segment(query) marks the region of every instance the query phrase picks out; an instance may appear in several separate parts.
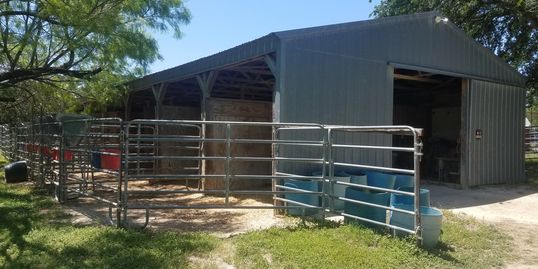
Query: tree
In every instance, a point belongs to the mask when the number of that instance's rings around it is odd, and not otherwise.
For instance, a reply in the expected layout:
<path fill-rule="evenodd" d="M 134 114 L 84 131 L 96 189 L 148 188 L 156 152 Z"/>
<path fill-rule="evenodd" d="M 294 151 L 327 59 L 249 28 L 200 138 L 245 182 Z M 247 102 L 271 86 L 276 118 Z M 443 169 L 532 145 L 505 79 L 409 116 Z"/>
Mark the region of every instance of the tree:
<path fill-rule="evenodd" d="M 399 15 L 436 10 L 447 16 L 450 20 L 483 45 L 491 50 L 521 72 L 527 78 L 529 90 L 533 92 L 538 88 L 538 0 L 382 0 L 374 9 L 373 15 L 380 17 Z"/>
<path fill-rule="evenodd" d="M 180 26 L 189 22 L 191 16 L 181 0 L 0 0 L 0 96 L 7 101 L 12 101 L 13 96 L 21 96 L 12 92 L 35 91 L 35 82 L 55 87 L 71 87 L 71 91 L 79 91 L 87 87 L 98 86 L 109 88 L 114 85 L 104 85 L 94 78 L 100 77 L 120 83 L 122 78 L 129 78 L 136 74 L 144 74 L 149 64 L 160 58 L 156 41 L 151 35 L 152 31 L 172 31 L 177 38 L 181 36 Z"/>

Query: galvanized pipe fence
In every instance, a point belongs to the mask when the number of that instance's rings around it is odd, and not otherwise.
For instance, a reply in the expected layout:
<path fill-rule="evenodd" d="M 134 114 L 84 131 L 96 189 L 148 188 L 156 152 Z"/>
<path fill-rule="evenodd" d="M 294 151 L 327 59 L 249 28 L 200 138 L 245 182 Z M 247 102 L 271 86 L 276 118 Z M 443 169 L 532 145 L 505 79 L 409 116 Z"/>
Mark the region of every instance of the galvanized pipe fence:
<path fill-rule="evenodd" d="M 421 130 L 406 126 L 331 126 L 316 124 L 253 122 L 167 120 L 140 120 L 124 121 L 118 118 L 95 118 L 58 122 L 46 122 L 40 121 L 12 126 L 0 125 L 0 152 L 11 160 L 26 160 L 30 170 L 30 179 L 40 186 L 48 186 L 60 203 L 83 196 L 92 198 L 109 206 L 109 218 L 119 226 L 132 227 L 130 212 L 140 210 L 144 213 L 143 228 L 148 224 L 150 211 L 156 209 L 193 209 L 236 208 L 271 209 L 280 212 L 287 210 L 314 210 L 320 218 L 335 215 L 413 234 L 421 239 L 420 187 Z M 409 175 L 413 177 L 414 191 L 410 192 L 343 181 L 336 175 L 342 170 L 370 170 Z M 342 203 L 349 207 L 359 205 L 412 215 L 414 219 L 414 230 L 359 216 L 348 212 L 337 205 Z M 414 200 L 414 210 L 406 210 L 347 197 L 340 190 L 350 188 L 371 192 L 383 192 L 411 196 Z M 393 152 L 407 152 L 412 159 L 413 167 L 406 169 L 392 167 L 390 157 Z M 389 146 L 392 134 L 411 137 L 412 143 L 406 147 Z M 311 191 L 285 183 L 290 180 L 306 180 L 320 187 Z M 267 203 L 247 204 L 240 203 L 240 198 L 256 196 Z M 379 161 L 369 163 L 357 161 L 365 156 L 375 156 Z M 297 195 L 314 198 L 317 204 L 296 199 Z M 376 146 L 363 137 L 383 137 Z M 215 197 L 209 202 L 196 202 L 207 196 Z"/>

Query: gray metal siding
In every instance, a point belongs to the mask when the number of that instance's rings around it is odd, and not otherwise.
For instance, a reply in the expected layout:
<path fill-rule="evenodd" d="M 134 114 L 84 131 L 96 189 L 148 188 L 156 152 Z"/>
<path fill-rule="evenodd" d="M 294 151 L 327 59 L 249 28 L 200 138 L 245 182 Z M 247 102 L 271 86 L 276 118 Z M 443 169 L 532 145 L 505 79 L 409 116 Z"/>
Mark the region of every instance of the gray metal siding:
<path fill-rule="evenodd" d="M 298 46 L 290 46 L 286 48 L 284 63 L 286 70 L 283 78 L 285 82 L 280 90 L 281 97 L 280 120 L 284 122 L 307 122 L 340 125 L 377 125 L 392 124 L 392 79 L 388 79 L 389 66 L 385 63 L 366 62 L 360 59 L 338 55 L 324 53 L 316 49 L 303 49 Z M 336 160 L 351 160 L 365 164 L 390 165 L 390 153 L 369 150 L 353 151 L 347 151 L 339 151 L 336 155 Z M 391 137 L 384 135 L 367 134 L 361 135 L 339 134 L 336 139 L 340 143 L 348 143 L 372 145 L 390 145 Z M 305 152 L 294 152 L 300 156 Z M 304 173 L 309 171 L 293 171 L 295 172 Z"/>
<path fill-rule="evenodd" d="M 472 79 L 470 93 L 470 111 L 469 129 L 471 133 L 469 143 L 469 186 L 504 183 L 516 183 L 525 181 L 523 148 L 524 132 L 524 117 L 525 91 L 521 88 Z M 478 129 L 482 130 L 482 139 L 475 139 L 474 132 Z"/>
<path fill-rule="evenodd" d="M 277 33 L 285 42 L 292 42 L 305 49 L 312 48 L 328 54 L 344 55 L 376 62 L 390 62 L 440 70 L 465 75 L 472 78 L 477 77 L 499 83 L 513 85 L 523 85 L 524 80 L 514 69 L 452 24 L 434 23 L 435 13 L 413 15 L 381 19 L 350 24 L 346 27 L 334 27 L 338 30 L 329 30 L 294 36 L 290 32 L 284 35 Z"/>

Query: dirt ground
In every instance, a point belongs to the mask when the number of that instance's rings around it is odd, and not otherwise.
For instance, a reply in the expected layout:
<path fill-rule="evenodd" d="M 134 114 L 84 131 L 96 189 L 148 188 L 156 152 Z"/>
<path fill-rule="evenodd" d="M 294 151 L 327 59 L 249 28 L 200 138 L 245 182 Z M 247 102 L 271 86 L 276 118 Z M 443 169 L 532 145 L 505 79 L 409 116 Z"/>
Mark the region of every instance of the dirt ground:
<path fill-rule="evenodd" d="M 513 256 L 506 266 L 506 268 L 538 268 L 538 189 L 524 185 L 518 186 L 491 186 L 468 189 L 469 190 L 459 190 L 443 186 L 430 185 L 424 187 L 430 189 L 430 197 L 432 205 L 443 209 L 447 209 L 454 212 L 471 216 L 481 221 L 495 225 L 499 229 L 512 237 L 513 247 Z"/>
<path fill-rule="evenodd" d="M 255 230 L 266 229 L 274 226 L 283 227 L 291 224 L 295 220 L 281 216 L 275 216 L 272 209 L 240 208 L 231 209 L 151 209 L 147 229 L 174 230 L 186 232 L 206 232 L 221 237 L 226 237 Z M 79 198 L 67 201 L 64 207 L 67 214 L 71 215 L 73 223 L 82 225 L 94 223 L 111 224 L 115 221 L 115 212 L 110 219 L 108 205 L 86 197 Z M 159 206 L 164 204 L 202 206 L 224 204 L 224 198 L 196 193 L 189 194 L 163 194 L 156 196 L 140 196 L 135 200 L 131 200 L 132 203 L 146 203 Z M 229 205 L 243 207 L 264 207 L 271 206 L 272 202 L 270 197 L 229 197 Z M 186 190 L 185 186 L 166 184 L 149 185 L 143 183 L 130 185 L 132 190 Z M 141 226 L 145 219 L 145 210 L 131 209 L 129 213 L 129 220 L 135 228 Z M 112 192 L 99 194 L 113 201 Z"/>

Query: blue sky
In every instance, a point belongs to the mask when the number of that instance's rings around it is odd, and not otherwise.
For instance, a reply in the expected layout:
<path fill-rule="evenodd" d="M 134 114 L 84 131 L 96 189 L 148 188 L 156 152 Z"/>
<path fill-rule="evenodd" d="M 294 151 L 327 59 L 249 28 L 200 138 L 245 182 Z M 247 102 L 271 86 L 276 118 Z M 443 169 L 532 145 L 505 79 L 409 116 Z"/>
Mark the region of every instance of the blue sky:
<path fill-rule="evenodd" d="M 380 0 L 374 0 L 370 2 L 366 0 L 276 0 L 188 0 L 184 2 L 192 14 L 191 23 L 183 27 L 184 36 L 180 39 L 174 39 L 171 34 L 155 34 L 159 44 L 160 53 L 165 60 L 156 62 L 150 66 L 151 72 L 156 72 L 207 56 L 257 38 L 272 32 L 300 28 L 368 19 L 374 7 Z"/>

